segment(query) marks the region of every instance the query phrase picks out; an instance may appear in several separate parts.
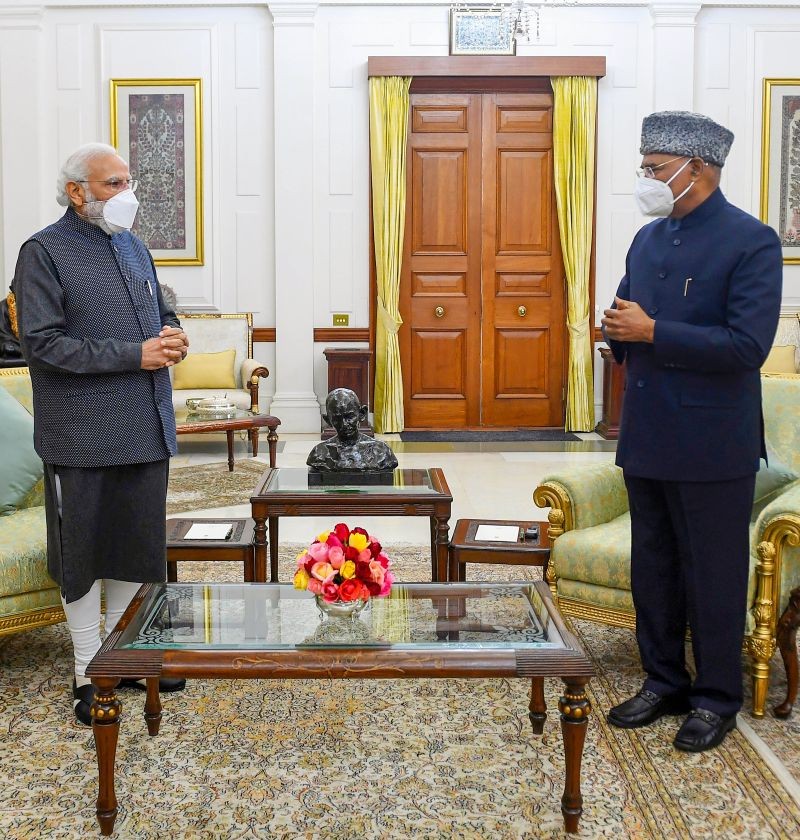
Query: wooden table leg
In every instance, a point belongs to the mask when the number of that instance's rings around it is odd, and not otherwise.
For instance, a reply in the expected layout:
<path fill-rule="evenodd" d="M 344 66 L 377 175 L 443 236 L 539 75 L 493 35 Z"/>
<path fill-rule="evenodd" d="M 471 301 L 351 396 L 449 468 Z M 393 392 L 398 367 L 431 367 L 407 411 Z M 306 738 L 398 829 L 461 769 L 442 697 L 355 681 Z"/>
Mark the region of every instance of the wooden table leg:
<path fill-rule="evenodd" d="M 278 436 L 276 431 L 277 427 L 277 423 L 273 425 L 268 425 L 268 437 L 267 437 L 269 453 L 269 463 L 271 468 L 275 468 L 277 459 L 277 446 Z"/>
<path fill-rule="evenodd" d="M 91 680 L 96 687 L 95 698 L 91 707 L 92 725 L 96 748 L 99 778 L 99 788 L 96 806 L 96 813 L 102 834 L 107 836 L 112 834 L 118 810 L 114 783 L 116 750 L 122 706 L 116 695 L 116 687 L 118 679 L 104 677 Z"/>
<path fill-rule="evenodd" d="M 533 677 L 532 681 L 529 708 L 529 716 L 534 735 L 542 735 L 546 718 L 546 705 L 544 695 L 544 677 Z"/>
<path fill-rule="evenodd" d="M 566 773 L 564 793 L 561 800 L 565 829 L 569 833 L 577 833 L 583 803 L 580 786 L 581 762 L 589 715 L 591 711 L 591 705 L 584 690 L 589 678 L 572 677 L 564 678 L 565 692 L 559 701 L 559 709 L 561 713 L 561 727 L 564 744 Z"/>
<path fill-rule="evenodd" d="M 773 709 L 775 716 L 781 718 L 787 718 L 791 713 L 797 697 L 798 685 L 798 658 L 796 644 L 797 629 L 800 624 L 800 587 L 791 591 L 788 604 L 779 620 L 776 633 L 777 641 L 785 667 L 787 682 L 787 694 L 783 702 Z"/>
<path fill-rule="evenodd" d="M 449 512 L 445 514 L 439 514 L 435 515 L 436 525 L 435 541 L 432 545 L 432 581 L 437 582 L 446 582 L 448 578 L 449 554 Z"/>
<path fill-rule="evenodd" d="M 253 548 L 254 560 L 254 579 L 258 582 L 267 582 L 266 572 L 267 564 L 266 518 L 252 513 L 255 523 Z"/>
<path fill-rule="evenodd" d="M 252 456 L 255 457 L 258 455 L 259 432 L 258 428 L 253 428 L 249 430 L 249 434 L 251 446 Z"/>
<path fill-rule="evenodd" d="M 160 702 L 159 681 L 159 677 L 149 677 L 146 679 L 147 689 L 146 699 L 144 709 L 144 715 L 148 730 L 150 737 L 158 735 L 162 716 L 162 707 Z"/>
<path fill-rule="evenodd" d="M 234 433 L 233 430 L 227 430 L 226 433 L 227 440 L 228 460 L 228 467 L 231 472 L 234 470 L 233 443 L 234 443 L 233 438 Z"/>
<path fill-rule="evenodd" d="M 269 519 L 269 542 L 270 564 L 270 582 L 278 583 L 278 516 L 271 516 Z"/>

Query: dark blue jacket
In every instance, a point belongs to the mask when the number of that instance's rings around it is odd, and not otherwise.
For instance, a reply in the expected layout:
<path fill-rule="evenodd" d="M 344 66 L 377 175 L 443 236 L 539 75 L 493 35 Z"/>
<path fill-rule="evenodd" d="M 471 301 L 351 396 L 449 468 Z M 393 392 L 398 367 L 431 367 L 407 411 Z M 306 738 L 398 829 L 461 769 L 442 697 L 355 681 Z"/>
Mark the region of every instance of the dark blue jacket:
<path fill-rule="evenodd" d="M 782 251 L 775 231 L 727 201 L 719 189 L 683 219 L 659 219 L 638 231 L 626 259 L 626 271 L 616 295 L 637 302 L 655 321 L 654 343 L 608 342 L 618 362 L 626 361 L 626 384 L 616 462 L 629 475 L 663 480 L 716 481 L 742 477 L 758 470 L 760 457 L 765 457 L 761 408 L 760 368 L 769 352 L 777 327 L 782 293 Z"/>
<path fill-rule="evenodd" d="M 179 325 L 176 315 L 164 304 L 150 255 L 143 243 L 127 231 L 110 236 L 69 209 L 60 220 L 34 235 L 21 249 L 13 284 L 17 302 L 21 345 L 30 369 L 34 401 L 34 444 L 44 463 L 89 468 L 153 462 L 167 458 L 176 451 L 176 432 L 168 369 L 141 370 L 141 343 L 158 335 L 162 325 Z"/>

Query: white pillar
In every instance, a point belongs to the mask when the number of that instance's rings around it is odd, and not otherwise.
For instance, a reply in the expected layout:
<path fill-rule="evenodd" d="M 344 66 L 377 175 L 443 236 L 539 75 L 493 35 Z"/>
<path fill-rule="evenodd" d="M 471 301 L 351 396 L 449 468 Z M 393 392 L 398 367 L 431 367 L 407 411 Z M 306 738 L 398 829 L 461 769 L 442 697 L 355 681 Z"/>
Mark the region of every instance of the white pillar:
<path fill-rule="evenodd" d="M 654 54 L 654 111 L 669 110 L 694 111 L 695 18 L 703 5 L 697 0 L 650 0 L 650 9 L 653 20 Z"/>
<path fill-rule="evenodd" d="M 313 336 L 314 318 L 313 295 L 313 136 L 315 36 L 314 27 L 317 4 L 292 0 L 268 1 L 274 28 L 275 231 L 276 343 L 275 372 L 276 389 L 269 412 L 281 419 L 281 432 L 320 432 L 320 407 L 313 388 Z"/>
<path fill-rule="evenodd" d="M 41 143 L 42 126 L 40 100 L 43 67 L 42 46 L 42 8 L 11 7 L 0 10 L 0 262 L 3 272 L 0 294 L 4 297 L 13 275 L 19 248 L 26 239 L 43 227 L 41 202 L 43 173 L 50 163 L 42 160 Z M 55 195 L 56 170 L 44 173 L 50 177 L 51 195 Z"/>

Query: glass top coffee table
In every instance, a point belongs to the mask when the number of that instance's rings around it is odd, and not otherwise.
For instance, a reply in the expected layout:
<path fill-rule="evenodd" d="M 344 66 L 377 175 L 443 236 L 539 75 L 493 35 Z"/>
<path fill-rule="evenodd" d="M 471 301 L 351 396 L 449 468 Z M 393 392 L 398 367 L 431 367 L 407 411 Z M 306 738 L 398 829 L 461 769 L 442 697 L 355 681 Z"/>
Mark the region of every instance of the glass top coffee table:
<path fill-rule="evenodd" d="M 399 469 L 383 474 L 353 474 L 313 473 L 306 467 L 282 467 L 268 470 L 260 480 L 251 502 L 252 516 L 256 523 L 254 545 L 256 580 L 266 580 L 267 536 L 266 522 L 269 524 L 270 581 L 278 581 L 278 523 L 281 516 L 332 516 L 331 526 L 347 516 L 422 516 L 430 518 L 432 581 L 446 581 L 448 576 L 449 519 L 451 514 L 452 496 L 441 468 Z"/>
<path fill-rule="evenodd" d="M 281 421 L 276 417 L 240 409 L 214 413 L 199 413 L 191 412 L 187 409 L 176 409 L 175 414 L 177 435 L 225 432 L 227 438 L 228 460 L 229 471 L 234 471 L 233 444 L 233 432 L 239 430 L 247 430 L 253 457 L 257 457 L 259 428 L 268 427 L 268 442 L 270 466 L 275 468 L 278 436 L 276 430 Z"/>
<path fill-rule="evenodd" d="M 111 834 L 118 809 L 113 776 L 121 710 L 115 687 L 120 677 L 147 677 L 145 716 L 150 736 L 158 735 L 161 717 L 158 677 L 247 679 L 418 678 L 526 678 L 532 680 L 529 714 L 535 734 L 542 734 L 545 720 L 544 677 L 561 677 L 566 687 L 559 703 L 567 775 L 561 803 L 566 830 L 576 833 L 582 808 L 580 767 L 590 705 L 584 688 L 595 671 L 572 634 L 568 631 L 544 583 L 446 583 L 396 584 L 387 598 L 373 598 L 358 618 L 323 616 L 310 593 L 293 589 L 289 584 L 144 584 L 86 671 L 97 688 L 92 714 L 99 772 L 98 819 L 103 834 Z"/>

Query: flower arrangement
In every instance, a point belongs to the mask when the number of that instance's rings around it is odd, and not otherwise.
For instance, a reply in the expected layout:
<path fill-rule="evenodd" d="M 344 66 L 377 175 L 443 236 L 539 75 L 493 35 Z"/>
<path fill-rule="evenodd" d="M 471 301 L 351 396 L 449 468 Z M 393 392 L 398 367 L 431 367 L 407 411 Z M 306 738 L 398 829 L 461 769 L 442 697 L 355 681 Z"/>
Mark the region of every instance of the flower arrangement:
<path fill-rule="evenodd" d="M 313 543 L 297 556 L 297 569 L 293 581 L 295 588 L 310 591 L 327 603 L 365 601 L 374 596 L 386 596 L 390 591 L 395 576 L 390 570 L 391 562 L 376 538 L 369 535 L 365 529 L 358 527 L 351 529 L 344 523 L 339 523 L 331 531 L 321 533 Z"/>

